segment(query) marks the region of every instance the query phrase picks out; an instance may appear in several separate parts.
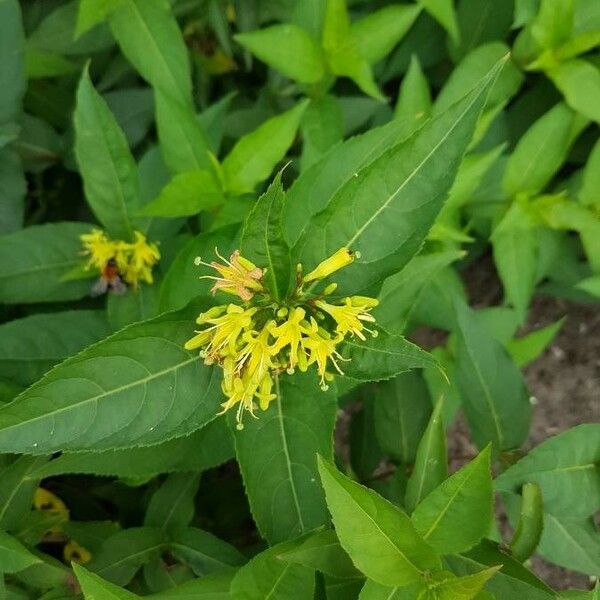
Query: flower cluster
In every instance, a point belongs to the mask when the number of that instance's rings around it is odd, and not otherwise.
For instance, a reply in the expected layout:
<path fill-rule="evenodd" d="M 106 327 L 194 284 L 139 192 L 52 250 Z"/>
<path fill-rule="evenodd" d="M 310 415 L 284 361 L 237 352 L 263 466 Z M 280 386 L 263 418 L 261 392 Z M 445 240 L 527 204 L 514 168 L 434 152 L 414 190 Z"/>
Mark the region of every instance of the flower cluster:
<path fill-rule="evenodd" d="M 214 307 L 199 315 L 196 322 L 200 327 L 185 345 L 186 350 L 200 349 L 200 355 L 206 364 L 218 364 L 223 370 L 222 390 L 227 399 L 222 405 L 224 412 L 236 406 L 238 428 L 243 429 L 242 421 L 244 410 L 254 415 L 256 404 L 264 411 L 277 396 L 278 375 L 284 371 L 291 375 L 297 369 L 304 372 L 315 363 L 322 387 L 325 391 L 333 377 L 333 371 L 343 375 L 341 364 L 345 360 L 337 349 L 346 336 L 356 336 L 364 340 L 366 332 L 376 337 L 377 331 L 366 326 L 376 321 L 370 312 L 378 303 L 376 299 L 360 296 L 345 297 L 339 302 L 329 302 L 325 299 L 335 291 L 336 284 L 328 285 L 322 294 L 309 293 L 314 284 L 353 262 L 358 256 L 347 248 L 342 248 L 304 277 L 299 264 L 295 290 L 284 302 L 273 302 L 263 281 L 266 270 L 258 267 L 235 250 L 228 261 L 216 252 L 222 262 L 205 263 L 199 256 L 194 263 L 214 268 L 219 276 L 203 276 L 215 281 L 212 290 L 213 294 L 220 291 L 236 296 L 242 300 L 242 305 L 234 303 Z"/>
<path fill-rule="evenodd" d="M 104 231 L 93 229 L 90 233 L 81 235 L 80 239 L 84 248 L 83 254 L 89 257 L 85 269 L 96 269 L 103 275 L 107 266 L 114 262 L 115 268 L 124 282 L 136 288 L 141 281 L 151 284 L 153 280 L 152 269 L 160 259 L 160 253 L 156 244 L 147 242 L 146 237 L 139 231 L 134 231 L 134 242 L 129 242 L 118 240 L 111 240 Z"/>

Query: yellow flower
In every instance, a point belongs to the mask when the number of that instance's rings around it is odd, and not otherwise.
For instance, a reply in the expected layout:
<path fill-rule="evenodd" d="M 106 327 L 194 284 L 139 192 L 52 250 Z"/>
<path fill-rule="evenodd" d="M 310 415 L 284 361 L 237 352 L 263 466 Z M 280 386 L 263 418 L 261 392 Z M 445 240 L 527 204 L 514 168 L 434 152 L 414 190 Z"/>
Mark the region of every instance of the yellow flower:
<path fill-rule="evenodd" d="M 79 236 L 84 248 L 83 253 L 89 257 L 86 269 L 93 268 L 98 269 L 102 275 L 105 269 L 111 260 L 115 261 L 120 277 L 128 284 L 137 289 L 140 280 L 149 284 L 153 283 L 152 269 L 160 259 L 160 253 L 156 244 L 147 242 L 146 237 L 139 231 L 134 232 L 135 241 L 131 243 L 123 240 L 110 240 L 104 232 L 98 229 L 93 229 L 91 233 Z"/>
<path fill-rule="evenodd" d="M 74 562 L 78 564 L 86 564 L 91 560 L 92 556 L 90 552 L 87 549 L 80 545 L 75 540 L 71 540 L 64 546 L 63 553 L 64 560 L 68 564 Z"/>
<path fill-rule="evenodd" d="M 329 360 L 340 375 L 344 374 L 338 364 L 338 360 L 344 361 L 345 359 L 337 352 L 336 347 L 343 339 L 343 335 L 339 334 L 333 338 L 323 329 L 318 327 L 315 320 L 311 318 L 311 328 L 310 335 L 304 338 L 302 342 L 304 347 L 309 351 L 308 366 L 316 363 L 322 389 L 329 389 L 325 381 L 329 381 L 333 378 L 327 370 L 327 364 Z"/>
<path fill-rule="evenodd" d="M 342 247 L 330 257 L 323 261 L 312 271 L 302 278 L 304 283 L 322 279 L 330 275 L 336 271 L 349 265 L 360 255 L 352 251 L 345 247 Z"/>
<path fill-rule="evenodd" d="M 144 281 L 149 284 L 153 283 L 152 269 L 160 259 L 160 253 L 155 243 L 148 243 L 145 237 L 140 231 L 134 232 L 135 239 L 134 243 L 120 242 L 115 257 L 120 271 L 125 281 L 132 286 L 137 287 L 139 281 Z"/>
<path fill-rule="evenodd" d="M 88 262 L 85 269 L 95 268 L 101 271 L 111 259 L 115 257 L 118 244 L 119 243 L 109 240 L 104 232 L 98 229 L 93 229 L 90 233 L 81 235 L 80 239 L 84 248 L 83 254 L 89 256 Z"/>
<path fill-rule="evenodd" d="M 246 302 L 252 299 L 253 295 L 257 292 L 263 292 L 263 286 L 261 282 L 265 270 L 259 268 L 253 263 L 247 259 L 241 256 L 238 250 L 234 251 L 229 260 L 222 257 L 215 247 L 215 253 L 226 264 L 221 264 L 215 261 L 208 263 L 202 261 L 201 257 L 196 257 L 195 262 L 196 266 L 203 265 L 214 268 L 219 273 L 220 277 L 210 276 L 202 276 L 201 279 L 210 279 L 216 281 L 210 291 L 214 294 L 219 290 L 229 294 L 236 295 Z"/>
<path fill-rule="evenodd" d="M 207 329 L 196 331 L 197 335 L 187 341 L 184 347 L 189 350 L 206 345 L 206 350 L 201 353 L 208 365 L 219 359 L 221 353 L 235 355 L 237 351 L 236 344 L 243 331 L 250 328 L 252 323 L 252 316 L 259 310 L 255 307 L 246 309 L 234 304 L 229 304 L 225 310 L 225 314 L 220 315 L 225 307 L 216 307 L 199 316 L 197 320 L 198 324 L 210 324 Z"/>
<path fill-rule="evenodd" d="M 315 303 L 319 308 L 330 315 L 336 321 L 336 331 L 343 336 L 348 333 L 353 336 L 356 335 L 361 339 L 366 340 L 362 330 L 368 331 L 375 337 L 378 333 L 365 327 L 364 322 L 375 323 L 375 318 L 368 312 L 379 303 L 376 299 L 360 296 L 346 297 L 343 305 L 336 305 L 330 304 L 319 299 Z"/>
<path fill-rule="evenodd" d="M 69 510 L 63 501 L 53 493 L 43 488 L 39 487 L 34 491 L 33 505 L 36 510 L 43 512 L 56 517 L 57 523 L 49 529 L 48 533 L 62 533 L 62 523 L 69 521 Z"/>
<path fill-rule="evenodd" d="M 288 372 L 292 374 L 299 361 L 299 352 L 301 355 L 304 351 L 301 345 L 302 336 L 310 333 L 309 325 L 304 321 L 306 312 L 302 307 L 297 307 L 289 313 L 286 321 L 277 327 L 272 328 L 271 334 L 276 340 L 272 350 L 275 354 L 287 346 L 289 346 L 289 363 Z"/>

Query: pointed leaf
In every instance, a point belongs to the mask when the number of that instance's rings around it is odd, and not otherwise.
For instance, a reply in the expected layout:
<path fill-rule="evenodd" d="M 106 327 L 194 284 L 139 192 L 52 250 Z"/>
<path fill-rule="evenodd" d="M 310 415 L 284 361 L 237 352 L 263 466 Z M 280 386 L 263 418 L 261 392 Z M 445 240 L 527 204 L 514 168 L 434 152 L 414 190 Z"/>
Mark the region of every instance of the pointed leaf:
<path fill-rule="evenodd" d="M 485 329 L 478 321 L 474 312 L 462 301 L 456 300 L 455 305 L 459 330 L 456 353 L 456 378 L 461 395 L 465 412 L 473 438 L 480 448 L 492 441 L 496 451 L 518 447 L 527 437 L 531 415 L 531 406 L 523 378 L 518 368 L 511 360 L 502 346 Z"/>
<path fill-rule="evenodd" d="M 80 565 L 74 563 L 73 568 L 83 594 L 84 600 L 133 600 L 141 597 L 102 579 L 97 575 L 88 571 Z"/>
<path fill-rule="evenodd" d="M 424 570 L 439 568 L 439 560 L 431 547 L 425 543 L 415 530 L 406 514 L 370 489 L 364 487 L 342 475 L 331 463 L 319 458 L 319 469 L 328 504 L 341 544 L 351 557 L 354 563 L 366 576 L 384 585 L 405 585 L 421 579 Z"/>
<path fill-rule="evenodd" d="M 9 452 L 47 453 L 60 449 L 76 450 L 117 448 L 154 444 L 179 435 L 186 435 L 213 419 L 221 399 L 217 371 L 206 367 L 195 354 L 184 350 L 183 345 L 193 332 L 193 320 L 198 311 L 197 305 L 177 313 L 169 313 L 152 320 L 132 325 L 62 363 L 9 404 L 0 408 L 0 451 Z"/>
<path fill-rule="evenodd" d="M 325 73 L 324 59 L 321 49 L 306 30 L 292 23 L 274 25 L 260 30 L 237 34 L 234 39 L 262 61 L 289 77 L 301 83 L 315 83 L 322 79 Z"/>
<path fill-rule="evenodd" d="M 442 205 L 446 194 L 451 185 L 463 154 L 473 135 L 474 127 L 488 91 L 501 65 L 498 65 L 472 92 L 437 118 L 430 121 L 411 137 L 391 148 L 363 169 L 343 186 L 324 210 L 311 220 L 294 253 L 306 269 L 314 268 L 322 259 L 345 246 L 361 252 L 361 258 L 332 278 L 340 285 L 339 294 L 353 293 L 378 282 L 402 268 L 419 249 Z"/>
<path fill-rule="evenodd" d="M 126 138 L 104 100 L 95 90 L 86 69 L 81 78 L 77 93 L 77 103 L 74 115 L 75 133 L 75 150 L 87 200 L 97 218 L 110 234 L 120 239 L 131 240 L 133 235 L 133 228 L 140 228 L 140 220 L 133 217 L 141 206 L 136 164 L 129 150 Z"/>
<path fill-rule="evenodd" d="M 391 335 L 379 329 L 376 337 L 369 336 L 364 341 L 357 338 L 347 339 L 342 346 L 341 351 L 342 356 L 349 360 L 341 365 L 345 376 L 360 381 L 377 381 L 388 379 L 405 371 L 417 368 L 435 367 L 437 363 L 434 357 L 414 344 L 406 340 L 403 336 Z"/>
<path fill-rule="evenodd" d="M 182 473 L 170 475 L 153 495 L 149 502 L 144 521 L 144 526 L 156 527 L 166 531 L 186 528 L 194 517 L 195 507 L 195 496 L 198 490 L 200 473 Z"/>
<path fill-rule="evenodd" d="M 283 159 L 294 139 L 303 113 L 309 101 L 303 101 L 293 108 L 266 121 L 253 131 L 239 139 L 233 148 L 223 161 L 223 169 L 226 185 L 228 190 L 236 193 L 251 192 L 257 184 L 267 179 L 278 162 Z"/>
<path fill-rule="evenodd" d="M 121 0 L 118 9 L 112 12 L 109 19 L 111 30 L 126 57 L 134 66 L 145 80 L 155 88 L 169 95 L 184 105 L 192 107 L 191 78 L 188 56 L 181 32 L 166 0 Z"/>
<path fill-rule="evenodd" d="M 416 121 L 423 121 L 429 116 L 432 106 L 431 93 L 427 79 L 422 71 L 418 58 L 413 55 L 407 72 L 402 81 L 394 113 L 395 119 L 410 119 Z"/>
<path fill-rule="evenodd" d="M 289 289 L 293 272 L 289 248 L 283 237 L 282 228 L 282 212 L 286 197 L 281 184 L 281 173 L 279 173 L 267 190 L 258 200 L 246 220 L 242 234 L 241 245 L 241 251 L 242 255 L 266 270 L 264 281 L 274 300 L 279 301 L 283 299 Z"/>
<path fill-rule="evenodd" d="M 487 533 L 492 521 L 492 507 L 493 499 L 490 466 L 490 450 L 488 446 L 477 457 L 446 480 L 421 501 L 412 514 L 412 520 L 417 530 L 434 548 L 444 555 L 465 551 L 477 544 Z"/>
<path fill-rule="evenodd" d="M 415 465 L 407 484 L 405 499 L 405 505 L 408 511 L 412 512 L 419 503 L 434 489 L 446 479 L 447 473 L 447 464 L 446 443 L 443 416 L 443 400 L 438 400 L 425 431 L 419 443 L 415 460 Z"/>
<path fill-rule="evenodd" d="M 318 481 L 316 458 L 317 452 L 331 458 L 333 429 L 337 410 L 333 388 L 324 393 L 320 388 L 314 373 L 310 372 L 305 374 L 298 373 L 292 376 L 283 375 L 275 381 L 277 398 L 272 401 L 267 411 L 257 415 L 259 419 L 247 419 L 242 430 L 235 430 L 236 451 L 253 516 L 262 535 L 272 544 L 296 537 L 328 522 L 328 516 L 323 493 Z"/>
<path fill-rule="evenodd" d="M 0 530 L 0 569 L 1 573 L 15 573 L 23 570 L 42 561 L 33 554 L 16 538 Z"/>

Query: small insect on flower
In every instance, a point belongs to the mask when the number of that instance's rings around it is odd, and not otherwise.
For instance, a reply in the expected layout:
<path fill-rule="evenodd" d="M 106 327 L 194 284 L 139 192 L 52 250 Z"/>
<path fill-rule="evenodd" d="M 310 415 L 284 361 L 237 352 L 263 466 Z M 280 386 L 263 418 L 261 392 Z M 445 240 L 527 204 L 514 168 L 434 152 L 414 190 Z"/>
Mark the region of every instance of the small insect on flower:
<path fill-rule="evenodd" d="M 93 268 L 99 272 L 99 280 L 92 286 L 91 293 L 93 297 L 101 295 L 109 291 L 118 295 L 125 294 L 129 285 L 137 290 L 140 280 L 152 285 L 153 281 L 152 269 L 161 257 L 156 244 L 147 242 L 145 237 L 141 232 L 135 231 L 133 242 L 109 239 L 104 231 L 94 229 L 91 233 L 80 236 L 84 248 L 83 254 L 89 257 L 85 267 L 87 271 Z"/>
<path fill-rule="evenodd" d="M 274 300 L 262 282 L 266 271 L 242 256 L 237 249 L 227 261 L 216 252 L 224 264 L 215 262 L 207 263 L 197 257 L 195 264 L 214 268 L 220 276 L 202 276 L 215 281 L 211 292 L 223 291 L 239 297 L 245 305 L 232 304 L 216 306 L 199 315 L 197 321 L 200 328 L 185 345 L 186 350 L 200 349 L 200 355 L 208 365 L 217 364 L 223 371 L 222 391 L 226 398 L 222 404 L 223 412 L 237 407 L 236 421 L 238 429 L 243 429 L 243 416 L 246 411 L 256 418 L 256 408 L 267 410 L 271 402 L 277 399 L 278 378 L 284 374 L 293 374 L 297 368 L 304 373 L 314 364 L 320 379 L 320 387 L 326 391 L 335 373 L 343 375 L 341 364 L 347 360 L 338 350 L 347 335 L 365 339 L 364 331 L 376 336 L 378 331 L 364 326 L 375 321 L 370 312 L 378 303 L 376 299 L 358 296 L 346 297 L 336 301 L 325 302 L 324 297 L 331 297 L 336 288 L 335 282 L 326 286 L 324 292 L 314 295 L 306 284 L 322 280 L 360 257 L 347 248 L 341 248 L 304 277 L 299 264 L 296 286 L 285 300 Z"/>

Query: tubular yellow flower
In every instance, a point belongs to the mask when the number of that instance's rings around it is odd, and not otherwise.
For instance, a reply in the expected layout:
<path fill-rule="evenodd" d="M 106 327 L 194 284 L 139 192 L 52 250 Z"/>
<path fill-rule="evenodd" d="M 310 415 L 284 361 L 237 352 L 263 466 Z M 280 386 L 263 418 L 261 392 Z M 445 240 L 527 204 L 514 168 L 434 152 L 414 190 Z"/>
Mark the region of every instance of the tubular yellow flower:
<path fill-rule="evenodd" d="M 336 331 L 343 336 L 348 333 L 353 336 L 357 335 L 360 339 L 365 340 L 363 330 L 370 332 L 374 337 L 378 333 L 365 327 L 364 322 L 375 323 L 375 318 L 368 313 L 372 308 L 378 304 L 377 300 L 365 297 L 355 296 L 344 298 L 344 305 L 336 305 L 330 304 L 319 299 L 315 303 L 319 308 L 330 315 L 336 321 Z"/>
<path fill-rule="evenodd" d="M 75 540 L 71 540 L 64 546 L 63 553 L 64 560 L 68 564 L 74 562 L 82 565 L 88 563 L 92 557 L 91 553 L 85 548 L 77 543 Z"/>
<path fill-rule="evenodd" d="M 306 314 L 304 308 L 297 307 L 289 313 L 286 321 L 282 324 L 272 329 L 270 334 L 277 340 L 273 346 L 273 352 L 277 353 L 288 345 L 289 347 L 289 363 L 288 372 L 292 373 L 299 361 L 299 353 L 305 352 L 301 345 L 302 336 L 310 333 L 309 325 L 304 320 Z"/>
<path fill-rule="evenodd" d="M 284 301 L 271 299 L 261 283 L 265 271 L 234 252 L 226 264 L 211 263 L 221 277 L 209 277 L 216 281 L 212 292 L 222 290 L 236 295 L 249 305 L 228 304 L 214 307 L 200 314 L 196 320 L 201 329 L 184 345 L 187 350 L 200 349 L 200 355 L 206 364 L 218 364 L 223 373 L 221 388 L 225 397 L 220 414 L 236 407 L 237 429 L 243 429 L 242 419 L 246 411 L 256 418 L 257 407 L 265 411 L 276 397 L 277 379 L 285 369 L 290 375 L 296 368 L 304 372 L 314 364 L 320 379 L 321 389 L 326 390 L 335 373 L 344 374 L 339 363 L 346 360 L 337 349 L 347 335 L 356 335 L 364 340 L 365 324 L 376 321 L 369 311 L 379 303 L 373 298 L 358 296 L 347 297 L 339 304 L 325 302 L 322 298 L 335 292 L 335 284 L 327 286 L 324 293 L 315 296 L 303 288 L 304 283 L 322 278 L 351 263 L 355 256 L 348 250 L 344 247 L 302 280 L 298 279 L 295 290 Z M 208 264 L 197 259 L 196 264 Z"/>
<path fill-rule="evenodd" d="M 265 271 L 259 268 L 247 259 L 241 256 L 238 250 L 234 251 L 229 260 L 221 256 L 215 247 L 215 254 L 226 264 L 221 264 L 215 261 L 208 263 L 204 262 L 200 257 L 196 257 L 195 262 L 197 266 L 202 265 L 214 268 L 219 273 L 219 277 L 205 275 L 200 279 L 210 279 L 215 281 L 211 291 L 214 295 L 219 290 L 229 294 L 236 295 L 246 302 L 252 299 L 254 293 L 263 291 L 263 286 L 261 281 Z"/>
<path fill-rule="evenodd" d="M 110 241 L 103 230 L 93 229 L 90 233 L 81 235 L 80 238 L 84 249 L 83 254 L 90 257 L 86 265 L 86 269 L 95 268 L 101 271 L 111 259 L 115 257 L 118 245 L 118 242 Z"/>
<path fill-rule="evenodd" d="M 308 283 L 312 281 L 323 279 L 338 270 L 350 265 L 359 255 L 346 247 L 342 247 L 330 257 L 323 261 L 312 271 L 302 278 L 304 283 Z"/>

